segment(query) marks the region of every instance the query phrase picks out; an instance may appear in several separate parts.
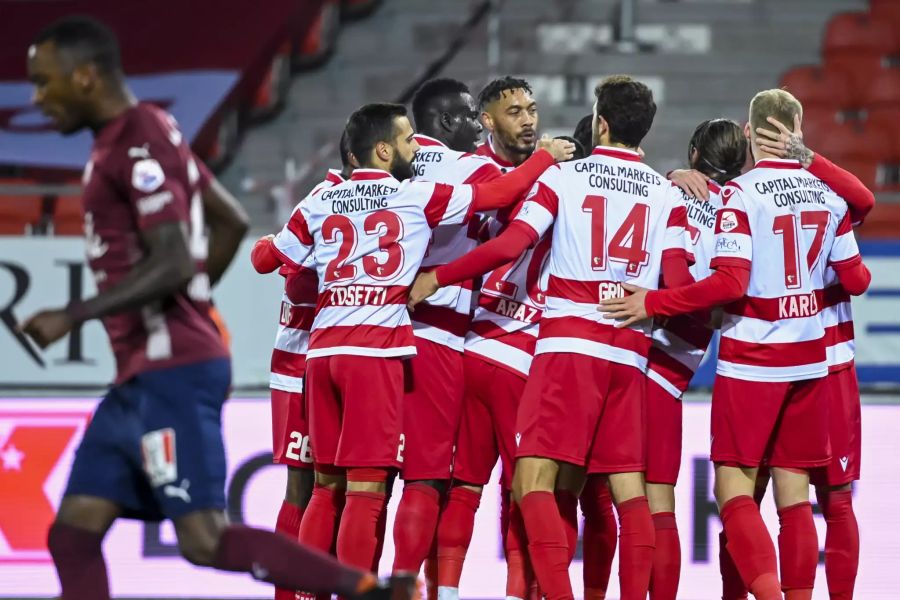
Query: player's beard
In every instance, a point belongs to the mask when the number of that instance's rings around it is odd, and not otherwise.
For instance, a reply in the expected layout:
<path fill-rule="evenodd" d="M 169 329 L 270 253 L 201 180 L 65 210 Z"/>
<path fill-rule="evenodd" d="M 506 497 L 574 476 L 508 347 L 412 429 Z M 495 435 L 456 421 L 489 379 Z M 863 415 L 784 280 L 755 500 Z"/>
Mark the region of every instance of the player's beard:
<path fill-rule="evenodd" d="M 399 181 L 410 179 L 414 176 L 414 170 L 412 164 L 412 160 L 407 161 L 402 158 L 399 153 L 395 153 L 390 168 L 390 172 L 393 177 Z"/>

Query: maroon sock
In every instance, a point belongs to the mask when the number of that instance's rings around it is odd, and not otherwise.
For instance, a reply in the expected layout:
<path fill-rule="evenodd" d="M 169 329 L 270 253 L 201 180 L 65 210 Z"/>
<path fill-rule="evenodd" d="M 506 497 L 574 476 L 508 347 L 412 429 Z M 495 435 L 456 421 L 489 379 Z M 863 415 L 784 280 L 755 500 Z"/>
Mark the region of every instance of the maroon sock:
<path fill-rule="evenodd" d="M 343 563 L 367 570 L 372 567 L 377 545 L 377 525 L 382 513 L 386 511 L 385 500 L 385 494 L 381 492 L 365 492 L 348 490 L 346 494 L 346 502 L 341 519 L 336 548 L 338 559 Z"/>
<path fill-rule="evenodd" d="M 508 525 L 504 541 L 504 547 L 507 560 L 507 572 L 506 597 L 525 599 L 529 597 L 529 593 L 534 577 L 527 551 L 528 542 L 523 517 L 518 504 L 510 501 L 507 521 Z"/>
<path fill-rule="evenodd" d="M 620 526 L 619 541 L 619 564 L 620 594 L 621 600 L 643 600 L 647 597 L 655 543 L 655 532 L 647 498 L 642 495 L 618 504 L 617 508 Z"/>
<path fill-rule="evenodd" d="M 852 600 L 859 561 L 859 530 L 852 504 L 852 494 L 850 490 L 841 490 L 822 493 L 817 496 L 826 524 L 825 553 L 825 567 L 828 590 L 831 600 Z"/>
<path fill-rule="evenodd" d="M 568 559 L 570 565 L 577 551 L 578 531 L 578 499 L 571 491 L 560 489 L 555 491 L 555 495 L 560 514 L 564 525 L 568 548 Z"/>
<path fill-rule="evenodd" d="M 749 592 L 741 577 L 727 548 L 727 536 L 723 528 L 719 535 L 719 560 L 720 572 L 722 580 L 722 600 L 747 600 Z"/>
<path fill-rule="evenodd" d="M 542 592 L 548 600 L 573 599 L 573 594 L 568 572 L 568 544 L 563 522 L 553 493 L 539 491 L 526 494 L 519 504 L 527 535 L 529 555 Z"/>
<path fill-rule="evenodd" d="M 404 572 L 418 573 L 432 545 L 436 532 L 440 506 L 440 494 L 436 489 L 424 483 L 414 482 L 405 484 L 395 519 L 394 531 L 395 557 L 393 568 L 393 573 Z"/>
<path fill-rule="evenodd" d="M 344 494 L 322 486 L 315 485 L 309 504 L 304 512 L 298 534 L 298 540 L 304 544 L 325 552 L 331 551 L 336 533 L 338 520 L 336 499 Z"/>
<path fill-rule="evenodd" d="M 277 518 L 275 530 L 291 539 L 298 540 L 300 525 L 303 513 L 303 508 L 289 502 L 283 501 Z M 295 600 L 295 591 L 276 587 L 274 594 L 274 600 Z"/>
<path fill-rule="evenodd" d="M 763 521 L 758 507 L 753 498 L 749 496 L 738 496 L 725 503 L 719 511 L 728 541 L 728 550 L 741 577 L 757 600 L 781 600 L 782 596 L 778 578 L 776 557 L 774 545 Z"/>
<path fill-rule="evenodd" d="M 328 554 L 312 548 L 304 546 L 277 533 L 238 525 L 230 525 L 222 533 L 213 563 L 214 567 L 221 570 L 251 573 L 254 578 L 271 583 L 286 589 L 307 590 L 312 593 L 333 592 L 344 595 L 354 595 L 364 574 L 361 570 L 344 566 Z"/>
<path fill-rule="evenodd" d="M 48 533 L 47 545 L 55 565 L 61 586 L 61 600 L 109 600 L 110 596 L 106 566 L 102 551 L 103 535 L 61 523 L 53 523 Z"/>
<path fill-rule="evenodd" d="M 674 512 L 661 512 L 652 515 L 655 531 L 655 547 L 653 558 L 650 585 L 650 600 L 675 600 L 680 579 L 681 555 L 680 541 Z"/>
<path fill-rule="evenodd" d="M 481 493 L 459 486 L 451 488 L 445 508 L 441 511 L 437 534 L 438 586 L 458 588 L 464 562 L 473 533 L 475 516 L 480 505 Z"/>
<path fill-rule="evenodd" d="M 818 559 L 818 541 L 810 502 L 802 502 L 778 510 L 780 526 L 778 540 L 782 587 L 786 600 L 808 600 L 812 595 Z"/>
<path fill-rule="evenodd" d="M 385 497 L 385 509 L 380 514 L 376 527 L 376 546 L 371 569 L 373 573 L 378 574 L 380 569 L 380 562 L 383 552 L 386 532 L 388 513 L 387 507 L 391 498 L 390 488 Z"/>
<path fill-rule="evenodd" d="M 608 487 L 603 477 L 588 477 L 580 499 L 584 520 L 583 545 L 583 576 L 585 600 L 604 600 L 609 582 L 618 539 L 618 528 L 613 508 L 612 498 Z"/>

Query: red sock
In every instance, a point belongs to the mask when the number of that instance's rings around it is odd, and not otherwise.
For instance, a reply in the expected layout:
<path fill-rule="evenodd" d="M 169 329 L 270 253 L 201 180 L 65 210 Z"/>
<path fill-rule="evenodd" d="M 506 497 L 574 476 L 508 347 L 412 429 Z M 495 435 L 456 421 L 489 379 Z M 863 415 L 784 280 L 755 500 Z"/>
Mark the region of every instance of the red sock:
<path fill-rule="evenodd" d="M 620 594 L 621 600 L 643 600 L 647 597 L 655 544 L 655 532 L 647 498 L 642 495 L 618 504 L 617 508 L 620 526 L 619 541 L 619 566 Z"/>
<path fill-rule="evenodd" d="M 650 585 L 650 600 L 676 600 L 680 576 L 681 562 L 681 554 L 680 541 L 674 512 L 660 512 L 652 515 L 655 531 L 655 547 L 653 558 Z"/>
<path fill-rule="evenodd" d="M 438 596 L 438 575 L 439 571 L 438 567 L 437 550 L 437 533 L 428 554 L 424 562 L 423 569 L 426 586 L 426 600 L 437 600 Z"/>
<path fill-rule="evenodd" d="M 48 532 L 47 545 L 55 565 L 62 589 L 60 600 L 110 600 L 107 571 L 102 551 L 103 535 L 60 523 L 54 523 Z"/>
<path fill-rule="evenodd" d="M 303 513 L 303 508 L 283 500 L 282 505 L 277 518 L 275 530 L 294 540 L 298 539 L 300 525 Z M 276 587 L 274 594 L 275 600 L 295 600 L 295 591 Z"/>
<path fill-rule="evenodd" d="M 580 499 L 584 520 L 583 545 L 583 576 L 585 600 L 604 600 L 609 582 L 618 538 L 618 528 L 614 512 L 610 490 L 602 477 L 589 476 Z"/>
<path fill-rule="evenodd" d="M 781 590 L 777 572 L 777 565 L 774 545 L 763 521 L 758 507 L 751 496 L 738 496 L 725 503 L 719 511 L 728 541 L 728 550 L 741 577 L 757 600 L 782 600 Z"/>
<path fill-rule="evenodd" d="M 723 529 L 719 535 L 719 564 L 723 587 L 722 600 L 747 600 L 749 592 L 741 577 L 727 548 L 727 536 Z"/>
<path fill-rule="evenodd" d="M 447 502 L 441 514 L 437 533 L 438 585 L 447 587 L 458 588 L 464 561 L 473 533 L 475 516 L 480 504 L 481 493 L 456 485 L 450 491 Z"/>
<path fill-rule="evenodd" d="M 519 505 L 524 522 L 528 541 L 528 550 L 539 584 L 544 595 L 548 600 L 573 599 L 573 594 L 568 572 L 568 544 L 563 522 L 553 492 L 532 492 L 525 495 Z"/>
<path fill-rule="evenodd" d="M 435 488 L 423 483 L 414 482 L 405 484 L 395 520 L 394 531 L 395 556 L 393 572 L 410 572 L 418 574 L 431 547 L 436 532 L 440 506 L 440 494 Z"/>
<path fill-rule="evenodd" d="M 325 552 L 331 551 L 336 534 L 338 519 L 337 497 L 342 497 L 343 493 L 337 493 L 333 490 L 323 486 L 315 485 L 312 495 L 303 515 L 298 533 L 298 539 L 302 543 Z"/>
<path fill-rule="evenodd" d="M 825 567 L 828 590 L 831 600 L 852 600 L 859 561 L 859 530 L 852 504 L 852 494 L 850 490 L 842 490 L 816 494 L 826 522 L 825 555 Z"/>
<path fill-rule="evenodd" d="M 380 561 L 383 553 L 383 549 L 386 535 L 386 530 L 388 514 L 387 507 L 390 501 L 391 495 L 389 491 L 385 498 L 385 509 L 380 513 L 378 521 L 376 525 L 376 546 L 371 571 L 377 575 L 379 573 Z"/>
<path fill-rule="evenodd" d="M 348 490 L 346 494 L 346 502 L 341 519 L 337 542 L 337 556 L 342 563 L 368 570 L 373 563 L 377 545 L 377 525 L 382 513 L 385 509 L 385 493 L 352 491 Z"/>
<path fill-rule="evenodd" d="M 220 538 L 213 563 L 214 567 L 221 570 L 251 573 L 256 578 L 287 589 L 303 589 L 314 593 L 325 592 L 335 592 L 341 595 L 356 595 L 361 580 L 366 576 L 363 571 L 345 566 L 329 555 L 317 550 L 306 547 L 277 533 L 243 526 L 232 525 L 225 528 Z M 90 600 L 87 596 L 79 600 Z"/>
<path fill-rule="evenodd" d="M 578 532 L 578 499 L 571 491 L 560 489 L 555 492 L 556 500 L 565 529 L 568 548 L 568 559 L 570 565 L 577 551 Z"/>
<path fill-rule="evenodd" d="M 782 586 L 786 600 L 811 600 L 818 560 L 818 541 L 810 502 L 802 502 L 778 510 L 780 529 L 778 539 Z"/>
<path fill-rule="evenodd" d="M 507 559 L 507 573 L 506 596 L 516 598 L 528 599 L 531 587 L 534 582 L 534 577 L 527 551 L 527 538 L 522 513 L 517 503 L 511 501 L 507 518 L 508 526 L 505 536 L 505 551 Z"/>

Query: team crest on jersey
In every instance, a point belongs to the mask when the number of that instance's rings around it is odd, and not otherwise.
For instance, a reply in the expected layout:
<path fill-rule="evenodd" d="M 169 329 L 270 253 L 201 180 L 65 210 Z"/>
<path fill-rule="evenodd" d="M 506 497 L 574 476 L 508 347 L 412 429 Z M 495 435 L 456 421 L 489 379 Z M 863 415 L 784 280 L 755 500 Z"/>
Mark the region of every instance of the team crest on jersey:
<path fill-rule="evenodd" d="M 726 211 L 721 214 L 720 223 L 720 227 L 721 231 L 727 233 L 733 230 L 738 227 L 738 223 L 737 216 L 734 212 L 730 211 Z"/>
<path fill-rule="evenodd" d="M 155 191 L 162 185 L 165 180 L 165 176 L 160 164 L 155 159 L 147 158 L 136 162 L 133 167 L 132 174 L 132 186 L 136 189 L 143 192 L 148 193 Z"/>
<path fill-rule="evenodd" d="M 728 202 L 731 198 L 734 193 L 734 188 L 730 187 L 726 187 L 722 189 L 722 195 L 723 203 L 727 205 Z"/>

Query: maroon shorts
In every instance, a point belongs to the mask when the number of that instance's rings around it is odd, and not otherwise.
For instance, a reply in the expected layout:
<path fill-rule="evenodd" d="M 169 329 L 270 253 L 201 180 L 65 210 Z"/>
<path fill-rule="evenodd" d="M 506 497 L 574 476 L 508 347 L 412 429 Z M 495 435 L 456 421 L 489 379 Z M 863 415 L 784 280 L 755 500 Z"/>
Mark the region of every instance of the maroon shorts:
<path fill-rule="evenodd" d="M 646 481 L 651 483 L 676 485 L 679 473 L 682 453 L 682 399 L 675 397 L 652 379 L 648 378 L 646 384 Z"/>
<path fill-rule="evenodd" d="M 403 458 L 402 412 L 401 408 L 404 386 L 404 361 L 400 359 L 351 355 L 336 355 L 309 359 L 307 363 L 306 379 L 310 432 L 313 444 L 313 455 L 316 463 L 346 467 L 371 467 L 400 468 Z"/>
<path fill-rule="evenodd" d="M 306 416 L 304 395 L 299 392 L 290 392 L 271 388 L 271 402 L 273 445 L 273 462 L 301 469 L 313 469 L 313 459 Z"/>
<path fill-rule="evenodd" d="M 712 439 L 711 460 L 717 463 L 732 463 L 748 467 L 758 467 L 764 464 L 775 467 L 806 469 L 827 465 L 830 459 L 829 424 L 830 387 L 826 378 L 789 382 L 760 382 L 736 379 L 717 375 L 713 388 L 711 426 Z"/>
<path fill-rule="evenodd" d="M 637 368 L 590 356 L 572 353 L 546 353 L 535 356 L 517 416 L 518 457 L 538 456 L 587 467 L 588 473 L 614 473 L 643 471 L 645 467 L 644 442 L 644 399 L 645 375 Z"/>
<path fill-rule="evenodd" d="M 464 354 L 465 392 L 461 421 L 454 464 L 454 479 L 468 484 L 483 485 L 487 484 L 499 456 L 502 464 L 501 484 L 506 490 L 511 487 L 516 447 L 515 439 L 517 411 L 527 381 L 522 375 L 495 365 L 471 354 Z"/>
<path fill-rule="evenodd" d="M 405 480 L 447 479 L 451 477 L 454 447 L 462 409 L 463 383 L 462 353 L 425 339 L 416 338 L 417 355 L 411 361 L 411 379 L 403 401 L 403 415 L 405 440 L 404 459 L 400 476 Z"/>
<path fill-rule="evenodd" d="M 814 470 L 811 474 L 811 480 L 814 485 L 835 486 L 842 486 L 860 478 L 861 450 L 861 411 L 859 390 L 855 367 L 851 367 L 828 374 L 827 381 L 831 389 L 830 398 L 830 435 L 832 454 L 832 459 L 826 467 Z"/>

